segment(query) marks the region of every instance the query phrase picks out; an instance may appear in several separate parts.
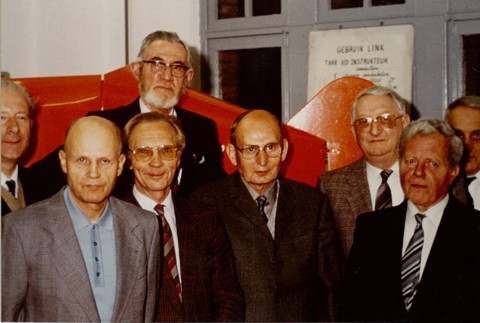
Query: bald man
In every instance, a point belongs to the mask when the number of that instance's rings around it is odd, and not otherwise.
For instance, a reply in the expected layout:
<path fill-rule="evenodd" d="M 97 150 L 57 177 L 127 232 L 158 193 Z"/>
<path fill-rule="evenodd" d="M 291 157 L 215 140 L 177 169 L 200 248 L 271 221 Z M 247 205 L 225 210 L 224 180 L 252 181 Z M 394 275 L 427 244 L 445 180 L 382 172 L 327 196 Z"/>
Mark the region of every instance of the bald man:
<path fill-rule="evenodd" d="M 4 217 L 2 224 L 2 321 L 118 321 L 154 321 L 160 258 L 159 228 L 157 220 L 150 213 L 130 204 L 111 197 L 111 192 L 123 167 L 125 156 L 121 153 L 122 143 L 119 129 L 111 122 L 99 117 L 84 117 L 73 123 L 67 131 L 64 147 L 59 153 L 61 167 L 67 178 L 68 185 L 50 198 Z"/>
<path fill-rule="evenodd" d="M 297 321 L 331 321 L 335 319 L 336 293 L 341 274 L 341 264 L 342 254 L 339 243 L 336 238 L 334 221 L 329 202 L 325 194 L 307 185 L 284 178 L 279 175 L 281 165 L 287 156 L 289 145 L 283 134 L 281 125 L 275 116 L 264 110 L 250 110 L 237 117 L 230 130 L 231 136 L 227 151 L 230 160 L 237 168 L 237 172 L 225 178 L 202 187 L 193 193 L 193 197 L 211 205 L 216 206 L 225 224 L 233 247 L 236 264 L 237 275 L 245 295 L 246 305 L 246 320 L 259 322 L 266 321 L 276 322 Z"/>

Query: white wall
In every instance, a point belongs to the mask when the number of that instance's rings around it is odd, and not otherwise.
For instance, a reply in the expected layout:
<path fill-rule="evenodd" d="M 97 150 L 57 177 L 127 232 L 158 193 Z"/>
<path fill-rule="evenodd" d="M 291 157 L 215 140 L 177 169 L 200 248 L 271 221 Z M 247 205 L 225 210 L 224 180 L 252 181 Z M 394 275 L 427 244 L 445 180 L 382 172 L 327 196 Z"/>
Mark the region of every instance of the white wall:
<path fill-rule="evenodd" d="M 126 24 L 125 11 L 125 3 L 128 2 L 128 62 L 134 60 L 143 38 L 152 31 L 160 29 L 175 31 L 193 48 L 193 52 L 200 53 L 200 26 L 199 1 L 185 0 L 52 0 L 1 0 L 0 9 L 1 32 L 0 37 L 0 56 L 1 70 L 9 72 L 11 77 L 27 77 L 102 74 L 123 66 L 127 63 L 125 28 Z M 194 58 L 198 68 L 198 56 Z M 195 84 L 199 84 L 198 78 L 196 78 Z"/>

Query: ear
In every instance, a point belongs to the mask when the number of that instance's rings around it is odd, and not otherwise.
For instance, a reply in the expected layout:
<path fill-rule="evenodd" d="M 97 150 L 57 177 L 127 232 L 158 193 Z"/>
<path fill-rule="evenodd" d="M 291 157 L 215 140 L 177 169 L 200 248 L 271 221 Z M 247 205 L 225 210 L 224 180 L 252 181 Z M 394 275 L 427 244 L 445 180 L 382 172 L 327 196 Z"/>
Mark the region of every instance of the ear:
<path fill-rule="evenodd" d="M 58 154 L 62 171 L 66 174 L 67 174 L 67 167 L 66 154 L 64 150 L 62 150 L 64 149 L 60 150 Z"/>
<path fill-rule="evenodd" d="M 458 166 L 456 166 L 451 170 L 450 171 L 449 185 L 453 184 L 452 183 L 458 175 L 460 171 L 460 166 L 456 165 Z"/>
<path fill-rule="evenodd" d="M 129 64 L 132 74 L 138 83 L 139 79 L 140 81 L 141 73 L 141 63 L 137 61 L 136 61 Z"/>
<path fill-rule="evenodd" d="M 283 149 L 281 157 L 281 161 L 284 161 L 286 158 L 288 151 L 289 144 L 288 143 L 287 139 L 283 139 Z"/>
<path fill-rule="evenodd" d="M 126 158 L 124 154 L 122 153 L 119 157 L 118 161 L 117 172 L 117 178 L 122 173 L 123 167 L 126 160 Z"/>
<path fill-rule="evenodd" d="M 236 152 L 236 148 L 231 144 L 228 144 L 226 148 L 227 155 L 231 163 L 235 166 L 237 166 Z"/>
<path fill-rule="evenodd" d="M 190 68 L 188 72 L 186 74 L 184 80 L 184 85 L 187 86 L 190 84 L 194 77 L 194 75 L 195 73 L 193 68 Z"/>
<path fill-rule="evenodd" d="M 409 125 L 410 121 L 410 116 L 407 114 L 406 114 L 402 116 L 402 124 L 404 129 Z"/>

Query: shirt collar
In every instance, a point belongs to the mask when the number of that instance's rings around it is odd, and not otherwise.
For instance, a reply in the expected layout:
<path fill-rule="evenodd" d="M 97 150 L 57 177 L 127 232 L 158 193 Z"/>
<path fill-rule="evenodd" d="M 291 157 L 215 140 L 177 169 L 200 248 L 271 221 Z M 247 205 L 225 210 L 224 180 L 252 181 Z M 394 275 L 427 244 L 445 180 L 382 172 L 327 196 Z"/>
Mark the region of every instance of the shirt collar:
<path fill-rule="evenodd" d="M 18 184 L 18 163 L 15 167 L 14 172 L 13 172 L 11 177 L 10 178 L 6 176 L 2 171 L 1 174 L 1 185 L 6 187 L 6 181 L 9 180 L 14 180 L 16 184 L 17 182 Z"/>
<path fill-rule="evenodd" d="M 135 185 L 134 184 L 133 193 L 133 194 L 137 201 L 140 206 L 141 207 L 146 210 L 150 211 L 156 214 L 155 210 L 154 209 L 155 207 L 158 203 L 149 197 L 143 194 L 139 191 Z M 166 212 L 171 211 L 169 212 L 174 213 L 174 207 L 172 195 L 172 191 L 170 190 L 166 198 L 159 204 L 163 204 Z"/>
<path fill-rule="evenodd" d="M 65 203 L 69 214 L 72 220 L 74 228 L 79 229 L 93 225 L 90 221 L 77 206 L 74 202 L 71 196 L 71 189 L 67 186 L 63 193 Z M 113 217 L 109 201 L 108 201 L 104 210 L 98 221 L 95 224 L 109 231 L 113 230 Z"/>
<path fill-rule="evenodd" d="M 448 193 L 445 197 L 434 205 L 424 212 L 420 212 L 416 206 L 409 200 L 408 202 L 407 209 L 407 214 L 409 214 L 413 216 L 418 213 L 424 214 L 427 218 L 437 226 L 438 226 L 440 222 L 445 208 L 448 203 L 449 199 Z"/>
<path fill-rule="evenodd" d="M 146 105 L 142 99 L 140 97 L 139 102 L 140 108 L 140 112 L 143 113 L 152 112 L 150 108 Z M 178 115 L 173 107 L 170 111 L 169 115 L 176 116 Z"/>

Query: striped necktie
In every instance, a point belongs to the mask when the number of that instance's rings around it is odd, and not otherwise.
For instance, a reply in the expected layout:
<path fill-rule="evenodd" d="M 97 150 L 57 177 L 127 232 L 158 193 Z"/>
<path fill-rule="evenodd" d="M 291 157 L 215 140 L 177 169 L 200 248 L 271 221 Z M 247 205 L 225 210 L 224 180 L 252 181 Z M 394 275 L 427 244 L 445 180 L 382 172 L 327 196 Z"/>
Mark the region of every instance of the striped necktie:
<path fill-rule="evenodd" d="M 391 207 L 392 205 L 392 198 L 391 191 L 387 182 L 388 178 L 392 173 L 393 171 L 389 169 L 385 169 L 387 170 L 383 170 L 380 174 L 382 178 L 382 180 L 381 184 L 378 189 L 376 197 L 375 206 L 375 210 L 383 209 L 384 208 Z"/>
<path fill-rule="evenodd" d="M 268 218 L 265 212 L 265 207 L 267 203 L 267 199 L 265 196 L 261 195 L 259 196 L 258 196 L 256 200 L 260 213 L 262 217 L 266 224 L 268 222 Z"/>
<path fill-rule="evenodd" d="M 164 205 L 158 204 L 155 207 L 155 209 L 161 219 L 162 223 L 163 233 L 164 259 L 167 264 L 175 285 L 177 290 L 178 296 L 182 302 L 181 286 L 178 274 L 178 270 L 176 264 L 176 259 L 173 239 L 171 229 L 168 223 L 165 218 L 164 211 Z"/>
<path fill-rule="evenodd" d="M 416 291 L 416 287 L 419 282 L 420 274 L 420 268 L 422 248 L 423 248 L 424 234 L 422 226 L 422 221 L 425 216 L 426 215 L 418 213 L 415 215 L 416 223 L 416 227 L 413 235 L 402 258 L 402 269 L 401 273 L 402 287 L 402 292 L 406 309 L 408 311 L 410 310 Z"/>

